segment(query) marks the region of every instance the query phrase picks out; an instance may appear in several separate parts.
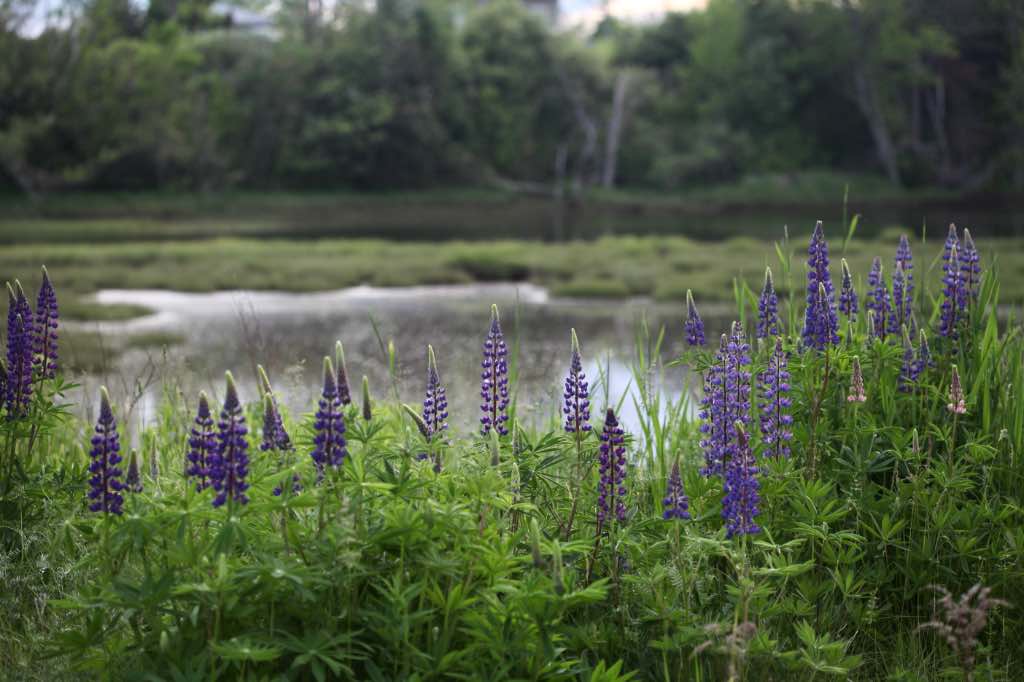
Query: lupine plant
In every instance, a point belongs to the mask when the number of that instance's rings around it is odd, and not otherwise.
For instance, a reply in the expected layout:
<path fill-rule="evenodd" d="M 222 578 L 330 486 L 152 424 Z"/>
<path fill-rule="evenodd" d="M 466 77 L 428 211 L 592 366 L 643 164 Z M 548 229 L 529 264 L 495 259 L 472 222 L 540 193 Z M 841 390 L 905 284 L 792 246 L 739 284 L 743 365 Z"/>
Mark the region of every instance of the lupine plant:
<path fill-rule="evenodd" d="M 507 349 L 500 322 L 497 306 L 492 306 L 490 326 L 483 347 L 483 359 L 481 365 L 481 397 L 483 401 L 481 405 L 482 416 L 480 421 L 484 437 L 493 429 L 500 435 L 507 435 L 508 431 L 506 424 L 508 420 L 509 389 L 508 378 Z"/>
<path fill-rule="evenodd" d="M 648 360 L 704 386 L 700 418 L 635 402 L 642 423 L 660 425 L 640 436 L 601 376 L 584 378 L 574 338 L 564 367 L 549 378 L 557 403 L 548 420 L 530 421 L 500 405 L 515 389 L 499 324 L 488 351 L 490 391 L 502 416 L 481 440 L 473 410 L 453 405 L 450 429 L 441 428 L 439 392 L 428 390 L 433 410 L 404 408 L 382 397 L 372 404 L 373 437 L 344 431 L 346 415 L 366 431 L 357 409 L 341 405 L 337 367 L 326 361 L 316 413 L 287 421 L 295 448 L 321 456 L 297 458 L 287 474 L 330 480 L 274 495 L 283 478 L 278 456 L 247 455 L 273 436 L 280 411 L 266 377 L 256 376 L 261 400 L 248 406 L 230 381 L 220 411 L 204 396 L 187 417 L 173 391 L 155 419 L 133 421 L 121 410 L 124 444 L 146 454 L 148 480 L 137 456 L 122 475 L 115 405 L 104 393 L 95 427 L 49 405 L 61 389 L 60 378 L 34 370 L 26 415 L 1 421 L 4 486 L 0 488 L 0 669 L 17 679 L 412 679 L 699 680 L 850 679 L 854 680 L 1015 679 L 1024 627 L 1024 579 L 1016 557 L 1023 544 L 1024 340 L 1014 319 L 1001 318 L 996 271 L 962 259 L 968 235 L 948 249 L 956 274 L 956 343 L 930 337 L 943 314 L 937 274 L 915 270 L 916 297 L 908 297 L 911 269 L 899 254 L 910 315 L 882 344 L 862 321 L 850 325 L 844 290 L 837 296 L 847 318 L 842 345 L 835 342 L 834 305 L 826 282 L 828 246 L 819 225 L 812 242 L 807 308 L 784 311 L 770 340 L 750 345 L 743 327 L 708 318 L 727 332 L 716 352 L 687 342 L 679 359 L 644 350 Z M 583 392 L 605 418 L 599 434 L 567 430 Z M 414 464 L 428 433 L 444 430 L 444 470 Z M 759 304 L 739 287 L 737 319 L 751 319 Z M 196 469 L 184 480 L 177 462 L 186 448 Z M 918 255 L 941 262 L 938 248 L 923 244 Z M 232 513 L 209 508 L 221 494 Z M 854 296 L 860 272 L 844 275 Z M 12 285 L 15 330 L 21 303 Z M 933 328 L 914 328 L 914 314 Z"/>

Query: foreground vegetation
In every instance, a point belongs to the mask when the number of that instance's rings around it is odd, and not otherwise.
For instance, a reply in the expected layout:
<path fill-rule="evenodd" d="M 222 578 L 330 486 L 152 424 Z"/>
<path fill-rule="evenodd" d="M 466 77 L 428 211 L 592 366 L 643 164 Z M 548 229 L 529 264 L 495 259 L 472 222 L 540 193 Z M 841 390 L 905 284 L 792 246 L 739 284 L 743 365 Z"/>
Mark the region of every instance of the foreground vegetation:
<path fill-rule="evenodd" d="M 692 418 L 689 395 L 665 406 L 650 389 L 660 373 L 679 370 L 661 359 L 661 334 L 639 328 L 634 368 L 641 422 L 636 433 L 622 434 L 613 418 L 621 403 L 596 377 L 582 377 L 576 340 L 566 346 L 566 421 L 535 432 L 516 422 L 516 357 L 508 354 L 496 310 L 489 329 L 483 316 L 482 434 L 448 430 L 447 411 L 477 412 L 477 405 L 447 405 L 443 368 L 466 360 L 429 352 L 423 409 L 397 405 L 363 384 L 362 399 L 340 346 L 325 361 L 323 395 L 314 415 L 281 415 L 268 377 L 260 376 L 263 396 L 238 396 L 230 375 L 218 402 L 169 394 L 154 425 L 117 425 L 118 407 L 104 396 L 92 408 L 96 429 L 70 416 L 50 337 L 25 351 L 19 335 L 28 302 L 13 288 L 8 365 L 0 471 L 0 576 L 0 666 L 17 678 L 53 680 L 88 675 L 112 679 L 464 679 L 695 680 L 1016 678 L 1024 629 L 1024 342 L 1019 325 L 998 322 L 999 279 L 990 261 L 979 279 L 968 237 L 946 250 L 941 293 L 920 252 L 900 247 L 901 285 L 832 280 L 820 234 L 812 241 L 809 281 L 783 251 L 776 272 L 806 281 L 808 308 L 766 286 L 760 295 L 737 297 L 739 319 L 728 342 L 707 344 L 696 307 L 689 305 L 685 334 L 690 348 L 680 359 L 705 377 L 700 421 Z M 56 307 L 38 304 L 35 319 L 56 319 Z"/>

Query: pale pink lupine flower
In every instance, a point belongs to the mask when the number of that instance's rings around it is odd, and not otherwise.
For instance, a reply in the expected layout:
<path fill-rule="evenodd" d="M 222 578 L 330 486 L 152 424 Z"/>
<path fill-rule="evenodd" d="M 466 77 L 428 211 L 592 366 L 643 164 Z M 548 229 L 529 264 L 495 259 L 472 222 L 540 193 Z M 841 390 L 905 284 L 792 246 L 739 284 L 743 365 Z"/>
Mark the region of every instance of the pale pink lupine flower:
<path fill-rule="evenodd" d="M 848 402 L 856 402 L 861 403 L 866 402 L 867 398 L 865 391 L 863 377 L 859 357 L 855 356 L 852 361 L 852 373 L 850 389 L 847 399 Z"/>
<path fill-rule="evenodd" d="M 965 414 L 967 411 L 965 399 L 957 366 L 953 364 L 949 398 L 950 402 L 947 405 L 947 409 L 954 414 Z"/>

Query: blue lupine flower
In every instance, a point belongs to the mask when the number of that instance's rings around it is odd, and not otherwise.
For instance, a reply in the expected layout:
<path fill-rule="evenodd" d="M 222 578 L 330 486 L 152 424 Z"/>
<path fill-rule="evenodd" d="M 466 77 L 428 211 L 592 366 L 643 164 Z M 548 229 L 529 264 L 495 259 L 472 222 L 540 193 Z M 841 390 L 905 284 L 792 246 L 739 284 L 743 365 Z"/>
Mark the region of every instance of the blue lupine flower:
<path fill-rule="evenodd" d="M 136 450 L 132 450 L 130 457 L 125 480 L 124 489 L 133 494 L 141 493 L 143 490 L 143 484 L 141 478 L 138 460 L 138 454 Z"/>
<path fill-rule="evenodd" d="M 704 323 L 700 316 L 694 301 L 692 291 L 688 289 L 686 297 L 687 303 L 687 317 L 684 324 L 687 344 L 692 347 L 697 346 L 703 346 L 706 344 Z"/>
<path fill-rule="evenodd" d="M 195 488 L 198 493 L 210 486 L 210 468 L 217 449 L 217 434 L 207 396 L 204 392 L 200 392 L 197 411 L 188 441 L 189 450 L 187 456 L 186 476 L 191 480 L 195 480 Z"/>
<path fill-rule="evenodd" d="M 334 368 L 329 357 L 325 357 L 323 365 L 323 388 L 315 418 L 314 427 L 315 431 L 314 446 L 311 455 L 317 470 L 317 481 L 322 480 L 327 466 L 337 469 L 342 465 L 348 454 L 346 441 L 344 436 L 346 429 L 343 411 L 338 393 Z"/>
<path fill-rule="evenodd" d="M 881 259 L 876 257 L 873 261 L 871 270 L 868 277 L 868 291 L 865 303 L 865 308 L 873 313 L 873 327 L 872 334 L 875 338 L 884 339 L 890 330 L 892 314 L 891 295 L 884 274 Z"/>
<path fill-rule="evenodd" d="M 666 493 L 663 499 L 663 516 L 664 520 L 676 519 L 683 520 L 692 518 L 688 510 L 689 500 L 685 493 L 678 460 L 673 465 L 667 484 Z"/>
<path fill-rule="evenodd" d="M 14 289 L 8 284 L 9 303 L 7 333 L 7 374 L 5 384 L 6 392 L 4 398 L 8 418 L 15 419 L 27 416 L 31 402 L 33 387 L 32 381 L 34 334 L 32 309 L 19 283 L 16 280 Z"/>
<path fill-rule="evenodd" d="M 626 468 L 624 433 L 612 409 L 608 407 L 601 439 L 599 458 L 599 483 L 597 517 L 599 531 L 607 518 L 614 514 L 620 523 L 626 520 L 625 498 L 627 491 L 625 486 Z"/>
<path fill-rule="evenodd" d="M 336 341 L 335 352 L 335 361 L 337 373 L 337 377 L 336 381 L 338 396 L 342 406 L 346 406 L 350 405 L 352 401 L 350 388 L 348 378 L 347 366 L 343 346 L 340 341 Z"/>
<path fill-rule="evenodd" d="M 790 412 L 791 400 L 788 396 L 790 390 L 788 364 L 788 354 L 784 351 L 781 339 L 777 339 L 773 354 L 769 357 L 767 369 L 759 374 L 759 388 L 762 401 L 760 406 L 761 414 L 760 423 L 763 442 L 767 448 L 764 454 L 774 457 L 783 456 L 788 457 L 791 451 L 788 444 L 793 436 L 791 429 L 793 418 Z"/>
<path fill-rule="evenodd" d="M 808 280 L 805 319 L 802 337 L 805 347 L 823 350 L 829 345 L 838 345 L 838 321 L 834 290 L 829 267 L 828 245 L 825 240 L 821 221 L 817 221 L 808 250 Z M 825 293 L 822 297 L 819 288 Z"/>
<path fill-rule="evenodd" d="M 702 475 L 709 476 L 722 474 L 722 465 L 728 454 L 730 435 L 726 413 L 724 374 L 728 362 L 727 357 L 728 337 L 723 333 L 714 362 L 706 372 L 699 416 L 701 420 L 700 431 L 702 435 L 700 445 L 704 453 L 705 465 L 701 470 Z"/>
<path fill-rule="evenodd" d="M 902 392 L 911 392 L 917 380 L 920 370 L 915 351 L 908 331 L 905 326 L 903 329 L 903 353 L 901 367 L 898 379 L 898 390 Z"/>
<path fill-rule="evenodd" d="M 264 398 L 264 411 L 260 449 L 265 452 L 270 451 L 287 452 L 294 449 L 290 437 L 285 428 L 278 404 L 268 377 L 262 366 L 257 366 L 260 388 Z"/>
<path fill-rule="evenodd" d="M 904 277 L 903 294 L 901 298 L 894 297 L 895 308 L 901 324 L 906 323 L 912 318 L 914 285 L 913 264 L 913 258 L 909 241 L 906 235 L 901 235 L 895 258 L 895 266 L 901 269 Z"/>
<path fill-rule="evenodd" d="M 111 406 L 108 392 L 104 386 L 100 388 L 100 411 L 95 430 L 95 435 L 91 438 L 90 489 L 88 495 L 90 511 L 118 515 L 122 514 L 123 498 L 120 491 L 124 490 L 124 485 L 121 481 L 122 471 L 118 466 L 122 460 L 120 453 L 120 444 L 116 421 Z"/>
<path fill-rule="evenodd" d="M 759 470 L 755 463 L 754 457 L 749 443 L 749 437 L 742 423 L 737 422 L 735 426 L 737 434 L 737 444 L 733 455 L 727 465 L 723 486 L 725 493 L 722 502 L 722 515 L 726 522 L 728 538 L 737 535 L 758 533 L 761 529 L 754 520 L 759 513 L 759 483 L 757 477 Z"/>
<path fill-rule="evenodd" d="M 960 274 L 960 303 L 961 311 L 965 311 L 971 301 L 977 298 L 979 291 L 981 273 L 980 256 L 969 231 L 966 227 L 963 231 L 963 238 L 958 255 Z"/>
<path fill-rule="evenodd" d="M 906 285 L 906 281 L 905 274 L 900 263 L 897 263 L 894 269 L 891 301 L 893 308 L 888 321 L 887 330 L 888 334 L 899 335 L 901 328 L 907 324 L 910 313 L 909 309 L 905 307 L 907 302 L 905 297 Z"/>
<path fill-rule="evenodd" d="M 943 267 L 945 273 L 943 279 L 943 299 L 940 310 L 939 336 L 956 340 L 959 334 L 961 303 L 964 299 L 961 290 L 961 279 L 958 264 L 958 245 L 954 243 L 949 251 L 949 257 Z"/>
<path fill-rule="evenodd" d="M 483 400 L 481 408 L 483 414 L 481 418 L 482 434 L 486 436 L 493 427 L 499 435 L 506 435 L 508 431 L 506 425 L 508 418 L 507 411 L 509 400 L 507 349 L 500 323 L 497 306 L 492 305 L 490 327 L 483 348 L 481 396 Z"/>
<path fill-rule="evenodd" d="M 925 331 L 922 329 L 919 333 L 919 341 L 918 352 L 916 360 L 916 372 L 918 376 L 927 369 L 934 368 L 936 364 L 932 356 Z"/>
<path fill-rule="evenodd" d="M 851 273 L 847 262 L 845 258 L 841 259 L 842 272 L 842 281 L 838 309 L 842 313 L 851 321 L 855 320 L 859 309 L 858 297 L 854 287 Z"/>
<path fill-rule="evenodd" d="M 758 305 L 758 323 L 756 333 L 756 338 L 765 338 L 779 334 L 779 320 L 777 312 L 778 298 L 774 288 L 772 274 L 770 268 L 766 268 L 764 283 Z"/>
<path fill-rule="evenodd" d="M 448 429 L 448 406 L 445 388 L 442 384 L 432 346 L 428 345 L 428 357 L 426 387 L 422 413 L 422 421 L 426 431 L 423 435 L 433 448 L 443 432 Z M 441 469 L 441 454 L 435 450 L 431 454 L 434 471 L 439 473 Z M 420 458 L 424 460 L 427 456 L 425 452 Z"/>
<path fill-rule="evenodd" d="M 36 357 L 34 362 L 39 369 L 40 376 L 44 378 L 54 378 L 57 372 L 59 312 L 55 291 L 49 278 L 47 270 L 43 266 L 42 271 L 42 282 L 37 299 L 35 329 L 34 350 Z"/>
<path fill-rule="evenodd" d="M 244 505 L 249 501 L 245 492 L 249 487 L 247 481 L 249 460 L 246 421 L 231 372 L 227 372 L 225 397 L 218 424 L 217 446 L 209 465 L 209 474 L 211 485 L 217 494 L 212 503 L 214 507 L 219 507 L 229 501 Z"/>
<path fill-rule="evenodd" d="M 571 329 L 571 347 L 570 368 L 564 383 L 563 404 L 563 412 L 565 416 L 565 432 L 579 435 L 591 431 L 590 418 L 590 406 L 588 382 L 582 367 L 582 362 L 579 344 L 575 329 Z"/>

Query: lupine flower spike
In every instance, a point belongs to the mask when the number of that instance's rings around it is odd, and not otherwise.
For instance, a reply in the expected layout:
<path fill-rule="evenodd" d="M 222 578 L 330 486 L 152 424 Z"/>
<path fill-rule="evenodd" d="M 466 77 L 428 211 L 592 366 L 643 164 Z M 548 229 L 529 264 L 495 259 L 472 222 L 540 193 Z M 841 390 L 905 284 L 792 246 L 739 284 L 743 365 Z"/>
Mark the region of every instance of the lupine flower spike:
<path fill-rule="evenodd" d="M 53 379 L 56 375 L 58 355 L 58 337 L 59 315 L 56 295 L 45 266 L 42 269 L 42 282 L 37 299 L 35 339 L 34 350 L 36 356 L 35 363 L 38 368 L 41 377 Z"/>
<path fill-rule="evenodd" d="M 667 520 L 676 519 L 683 520 L 692 518 L 688 510 L 689 500 L 685 493 L 678 460 L 673 465 L 667 484 L 666 494 L 662 501 L 663 507 L 663 518 Z"/>
<path fill-rule="evenodd" d="M 364 420 L 368 422 L 372 420 L 373 415 L 371 398 L 369 386 L 368 378 L 365 374 L 362 378 L 362 389 L 361 393 L 362 399 L 362 416 Z"/>
<path fill-rule="evenodd" d="M 7 374 L 5 384 L 6 392 L 4 398 L 7 410 L 7 416 L 12 419 L 27 416 L 32 394 L 33 343 L 32 310 L 18 282 L 13 289 L 8 282 L 9 305 L 7 325 Z"/>
<path fill-rule="evenodd" d="M 758 323 L 756 333 L 757 338 L 762 339 L 779 334 L 779 321 L 777 312 L 778 300 L 774 287 L 772 275 L 770 268 L 766 268 L 764 284 L 760 297 L 758 307 Z"/>
<path fill-rule="evenodd" d="M 582 367 L 582 362 L 580 348 L 575 329 L 571 329 L 571 347 L 570 368 L 564 383 L 563 405 L 563 412 L 565 416 L 565 432 L 580 435 L 591 430 L 590 419 L 590 407 L 588 382 Z"/>
<path fill-rule="evenodd" d="M 608 408 L 601 438 L 599 461 L 599 487 L 597 512 L 598 530 L 613 513 L 620 523 L 626 519 L 625 497 L 627 492 L 625 485 L 626 469 L 624 433 L 612 409 Z"/>
<path fill-rule="evenodd" d="M 697 346 L 703 346 L 706 344 L 704 324 L 699 314 L 693 298 L 692 291 L 688 289 L 686 294 L 687 308 L 687 317 L 684 324 L 687 344 L 692 347 Z"/>
<path fill-rule="evenodd" d="M 91 462 L 89 468 L 90 476 L 89 507 L 90 511 L 118 515 L 122 514 L 123 498 L 121 492 L 125 487 L 121 480 L 122 471 L 118 466 L 122 460 L 120 453 L 120 444 L 116 420 L 112 410 L 109 395 L 105 387 L 100 388 L 100 412 L 91 443 L 92 447 L 90 453 Z"/>
<path fill-rule="evenodd" d="M 857 294 L 853 284 L 852 276 L 847 262 L 845 258 L 841 259 L 842 274 L 842 281 L 838 308 L 840 312 L 846 316 L 849 320 L 854 321 L 859 310 L 859 303 Z"/>
<path fill-rule="evenodd" d="M 821 221 L 817 221 L 808 250 L 807 296 L 803 334 L 803 342 L 806 347 L 823 350 L 829 345 L 838 344 L 838 322 L 834 290 L 829 267 L 828 245 L 825 240 Z M 820 289 L 824 290 L 823 296 Z"/>
<path fill-rule="evenodd" d="M 924 371 L 935 366 L 935 362 L 932 357 L 925 331 L 923 329 L 919 331 L 919 341 L 917 361 L 917 374 L 919 375 Z"/>
<path fill-rule="evenodd" d="M 137 451 L 133 449 L 131 452 L 124 487 L 127 491 L 135 494 L 143 492 L 143 484 L 141 478 Z"/>
<path fill-rule="evenodd" d="M 217 436 L 206 392 L 200 392 L 197 412 L 188 442 L 189 450 L 187 457 L 186 476 L 190 479 L 194 479 L 196 491 L 201 491 L 210 486 L 210 467 L 217 448 Z"/>
<path fill-rule="evenodd" d="M 891 313 L 891 296 L 884 276 L 881 258 L 875 257 L 867 279 L 868 291 L 865 304 L 865 308 L 873 313 L 873 320 L 874 324 L 873 333 L 874 338 L 884 339 L 889 329 Z"/>
<path fill-rule="evenodd" d="M 949 251 L 950 256 L 948 261 L 944 266 L 945 274 L 943 280 L 944 287 L 940 313 L 939 335 L 954 340 L 958 338 L 960 303 L 963 298 L 960 286 L 960 275 L 957 264 L 958 260 L 958 246 L 954 242 Z"/>
<path fill-rule="evenodd" d="M 914 284 L 913 267 L 913 259 L 910 244 L 906 235 L 901 235 L 895 258 L 895 265 L 901 268 L 905 278 L 902 301 L 895 300 L 896 307 L 899 314 L 901 323 L 906 322 L 912 317 Z"/>
<path fill-rule="evenodd" d="M 898 390 L 902 392 L 911 392 L 916 381 L 919 373 L 919 368 L 915 351 L 907 328 L 903 326 L 903 350 L 902 363 L 898 379 Z"/>
<path fill-rule="evenodd" d="M 951 381 L 949 393 L 949 402 L 946 407 L 951 413 L 958 414 L 964 414 L 967 412 L 964 392 L 963 391 L 957 365 L 953 364 L 952 369 Z"/>
<path fill-rule="evenodd" d="M 734 455 L 728 463 L 723 487 L 725 492 L 722 503 L 722 515 L 726 522 L 728 538 L 738 535 L 759 533 L 761 529 L 754 520 L 759 513 L 759 483 L 757 477 L 758 470 L 749 442 L 749 436 L 742 422 L 736 422 L 737 444 Z"/>
<path fill-rule="evenodd" d="M 892 310 L 888 321 L 887 330 L 888 334 L 897 335 L 906 324 L 910 310 L 904 311 L 906 282 L 904 272 L 901 265 L 898 261 L 894 269 L 891 300 L 892 304 Z"/>
<path fill-rule="evenodd" d="M 768 368 L 759 374 L 759 385 L 762 401 L 760 406 L 761 414 L 760 423 L 763 443 L 767 446 L 765 454 L 772 457 L 789 456 L 791 451 L 788 444 L 793 436 L 791 429 L 793 418 L 790 412 L 791 400 L 788 396 L 790 390 L 788 364 L 788 354 L 784 351 L 781 339 L 777 339 L 774 351 L 768 361 Z"/>
<path fill-rule="evenodd" d="M 867 329 L 869 338 L 874 339 L 878 338 L 878 326 L 875 311 L 871 309 L 867 309 L 866 318 L 867 316 Z"/>
<path fill-rule="evenodd" d="M 500 323 L 497 306 L 492 305 L 490 327 L 483 348 L 481 383 L 482 410 L 481 425 L 482 434 L 486 436 L 492 428 L 500 435 L 506 435 L 508 431 L 506 425 L 508 418 L 507 410 L 509 401 L 507 349 Z"/>
<path fill-rule="evenodd" d="M 859 357 L 855 356 L 852 360 L 852 367 L 850 387 L 847 397 L 847 401 L 861 403 L 866 402 L 867 398 L 865 391 L 864 381 Z"/>
<path fill-rule="evenodd" d="M 709 476 L 722 474 L 721 468 L 727 454 L 730 440 L 730 431 L 726 428 L 724 375 L 727 362 L 728 337 L 723 333 L 720 342 L 720 347 L 715 357 L 715 361 L 708 369 L 705 375 L 704 388 L 699 415 L 701 422 L 700 430 L 702 435 L 700 445 L 704 452 L 705 464 L 701 471 L 702 475 Z"/>
<path fill-rule="evenodd" d="M 337 372 L 337 377 L 336 381 L 339 400 L 343 406 L 347 406 L 352 403 L 351 392 L 348 380 L 348 374 L 343 345 L 340 341 L 336 341 L 335 350 L 335 364 Z"/>
<path fill-rule="evenodd" d="M 959 263 L 961 288 L 961 310 L 965 310 L 971 301 L 978 297 L 981 271 L 979 254 L 968 229 L 964 228 L 963 233 L 963 238 L 959 252 Z"/>
<path fill-rule="evenodd" d="M 323 388 L 315 418 L 314 427 L 315 431 L 314 446 L 311 456 L 316 466 L 318 483 L 322 479 L 327 466 L 337 469 L 348 455 L 344 436 L 346 428 L 339 395 L 337 389 L 335 370 L 329 357 L 325 357 L 323 365 Z"/>
<path fill-rule="evenodd" d="M 435 355 L 432 346 L 428 345 L 427 382 L 422 413 L 422 419 L 425 430 L 424 437 L 433 444 L 448 427 L 447 417 L 448 418 L 446 390 L 442 384 L 437 367 Z M 441 457 L 439 452 L 432 452 L 434 472 L 441 472 Z"/>
<path fill-rule="evenodd" d="M 217 508 L 229 501 L 244 505 L 249 501 L 245 492 L 249 487 L 247 481 L 249 460 L 246 421 L 235 383 L 231 373 L 227 371 L 225 397 L 218 424 L 217 447 L 209 468 L 211 484 L 216 493 L 212 505 Z"/>
<path fill-rule="evenodd" d="M 275 451 L 284 452 L 291 451 L 293 447 L 291 440 L 284 426 L 283 421 L 273 389 L 268 377 L 263 367 L 258 364 L 257 369 L 260 391 L 263 398 L 264 408 L 262 431 L 262 437 L 260 447 L 261 451 Z"/>

